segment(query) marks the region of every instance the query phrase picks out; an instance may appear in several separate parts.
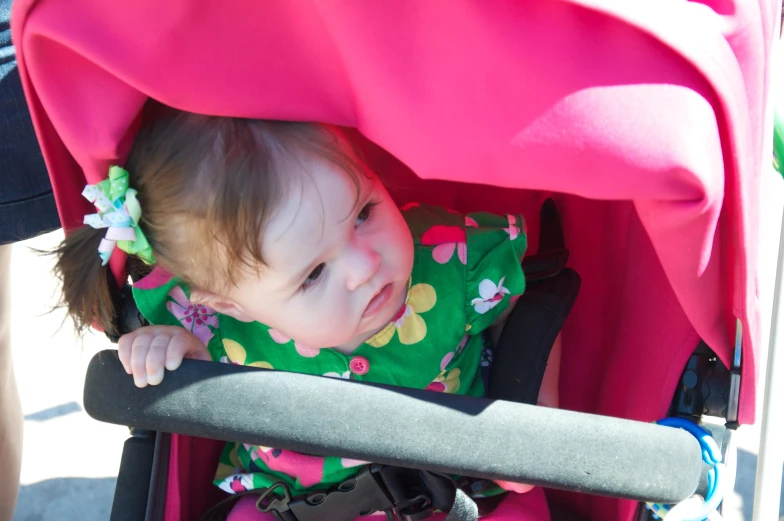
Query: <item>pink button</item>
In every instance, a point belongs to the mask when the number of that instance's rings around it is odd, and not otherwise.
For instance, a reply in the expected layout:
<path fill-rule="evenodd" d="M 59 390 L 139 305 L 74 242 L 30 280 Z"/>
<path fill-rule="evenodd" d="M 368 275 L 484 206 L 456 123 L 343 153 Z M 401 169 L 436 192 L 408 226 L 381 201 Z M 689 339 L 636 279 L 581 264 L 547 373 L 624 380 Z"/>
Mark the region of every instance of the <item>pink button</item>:
<path fill-rule="evenodd" d="M 364 357 L 359 356 L 355 356 L 350 360 L 349 365 L 350 370 L 355 374 L 360 376 L 365 374 L 369 371 L 370 365 L 368 360 Z"/>

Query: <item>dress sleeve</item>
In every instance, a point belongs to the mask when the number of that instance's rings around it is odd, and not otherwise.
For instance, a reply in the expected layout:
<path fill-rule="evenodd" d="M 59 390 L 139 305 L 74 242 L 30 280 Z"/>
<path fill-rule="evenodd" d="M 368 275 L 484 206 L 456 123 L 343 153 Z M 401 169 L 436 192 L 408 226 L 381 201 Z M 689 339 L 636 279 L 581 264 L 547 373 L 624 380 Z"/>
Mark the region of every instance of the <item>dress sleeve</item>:
<path fill-rule="evenodd" d="M 472 213 L 466 217 L 466 236 L 467 252 L 466 275 L 466 321 L 469 334 L 475 335 L 492 325 L 509 306 L 512 297 L 521 295 L 525 289 L 525 279 L 521 264 L 527 245 L 525 220 L 519 215 L 497 215 L 486 213 Z"/>
<path fill-rule="evenodd" d="M 140 280 L 133 285 L 133 297 L 139 311 L 152 325 L 159 325 L 178 326 L 188 330 L 200 339 L 208 349 L 213 361 L 220 361 L 226 354 L 221 339 L 219 328 L 219 321 L 222 317 L 214 310 L 206 306 L 190 302 L 189 297 L 190 290 L 183 282 L 156 268 L 153 272 Z"/>

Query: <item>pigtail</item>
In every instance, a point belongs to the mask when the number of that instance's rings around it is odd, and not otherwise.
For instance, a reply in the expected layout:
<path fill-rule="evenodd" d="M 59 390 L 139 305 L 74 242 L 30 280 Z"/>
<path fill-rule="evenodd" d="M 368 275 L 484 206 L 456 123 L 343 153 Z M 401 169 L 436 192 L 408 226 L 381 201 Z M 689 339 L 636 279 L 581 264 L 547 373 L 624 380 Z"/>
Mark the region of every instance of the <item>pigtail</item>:
<path fill-rule="evenodd" d="M 68 233 L 58 247 L 52 252 L 57 258 L 54 273 L 61 280 L 62 294 L 59 307 L 64 307 L 73 320 L 77 331 L 82 333 L 94 324 L 102 326 L 105 332 L 116 331 L 117 310 L 115 308 L 110 287 L 115 281 L 108 265 L 103 266 L 97 250 L 106 233 L 106 229 L 95 229 L 89 226 L 84 226 Z"/>

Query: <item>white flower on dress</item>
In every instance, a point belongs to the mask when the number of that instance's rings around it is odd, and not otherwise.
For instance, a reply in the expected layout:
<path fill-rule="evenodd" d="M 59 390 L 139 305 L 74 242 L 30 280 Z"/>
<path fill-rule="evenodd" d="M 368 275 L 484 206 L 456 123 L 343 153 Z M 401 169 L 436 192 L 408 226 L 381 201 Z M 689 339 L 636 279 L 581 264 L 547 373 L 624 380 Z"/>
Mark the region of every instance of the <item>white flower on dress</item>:
<path fill-rule="evenodd" d="M 503 284 L 505 277 L 502 277 L 497 285 L 489 279 L 484 279 L 479 285 L 479 293 L 480 297 L 473 299 L 471 303 L 474 307 L 475 311 L 480 314 L 484 314 L 495 307 L 503 299 L 505 294 L 511 293 Z"/>
<path fill-rule="evenodd" d="M 341 374 L 337 372 L 329 372 L 324 374 L 323 376 L 326 377 L 342 379 L 350 380 L 351 379 L 351 375 L 350 371 L 347 371 Z"/>
<path fill-rule="evenodd" d="M 226 492 L 230 494 L 235 494 L 254 489 L 253 479 L 251 475 L 246 473 L 238 473 L 227 477 L 220 483 L 219 487 Z"/>

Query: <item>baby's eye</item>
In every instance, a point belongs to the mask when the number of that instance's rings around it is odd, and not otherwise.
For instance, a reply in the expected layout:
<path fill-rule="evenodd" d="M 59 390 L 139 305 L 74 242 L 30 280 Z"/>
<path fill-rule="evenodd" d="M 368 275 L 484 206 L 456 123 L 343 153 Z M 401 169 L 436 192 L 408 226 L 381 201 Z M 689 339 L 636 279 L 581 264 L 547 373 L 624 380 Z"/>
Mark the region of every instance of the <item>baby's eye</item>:
<path fill-rule="evenodd" d="M 357 226 L 369 220 L 371 217 L 373 210 L 379 203 L 375 202 L 373 203 L 369 203 L 364 206 L 357 216 L 355 223 L 356 227 Z"/>
<path fill-rule="evenodd" d="M 316 282 L 317 282 L 321 275 L 325 267 L 324 263 L 320 264 L 311 272 L 303 283 L 302 288 L 307 289 L 312 286 Z"/>

